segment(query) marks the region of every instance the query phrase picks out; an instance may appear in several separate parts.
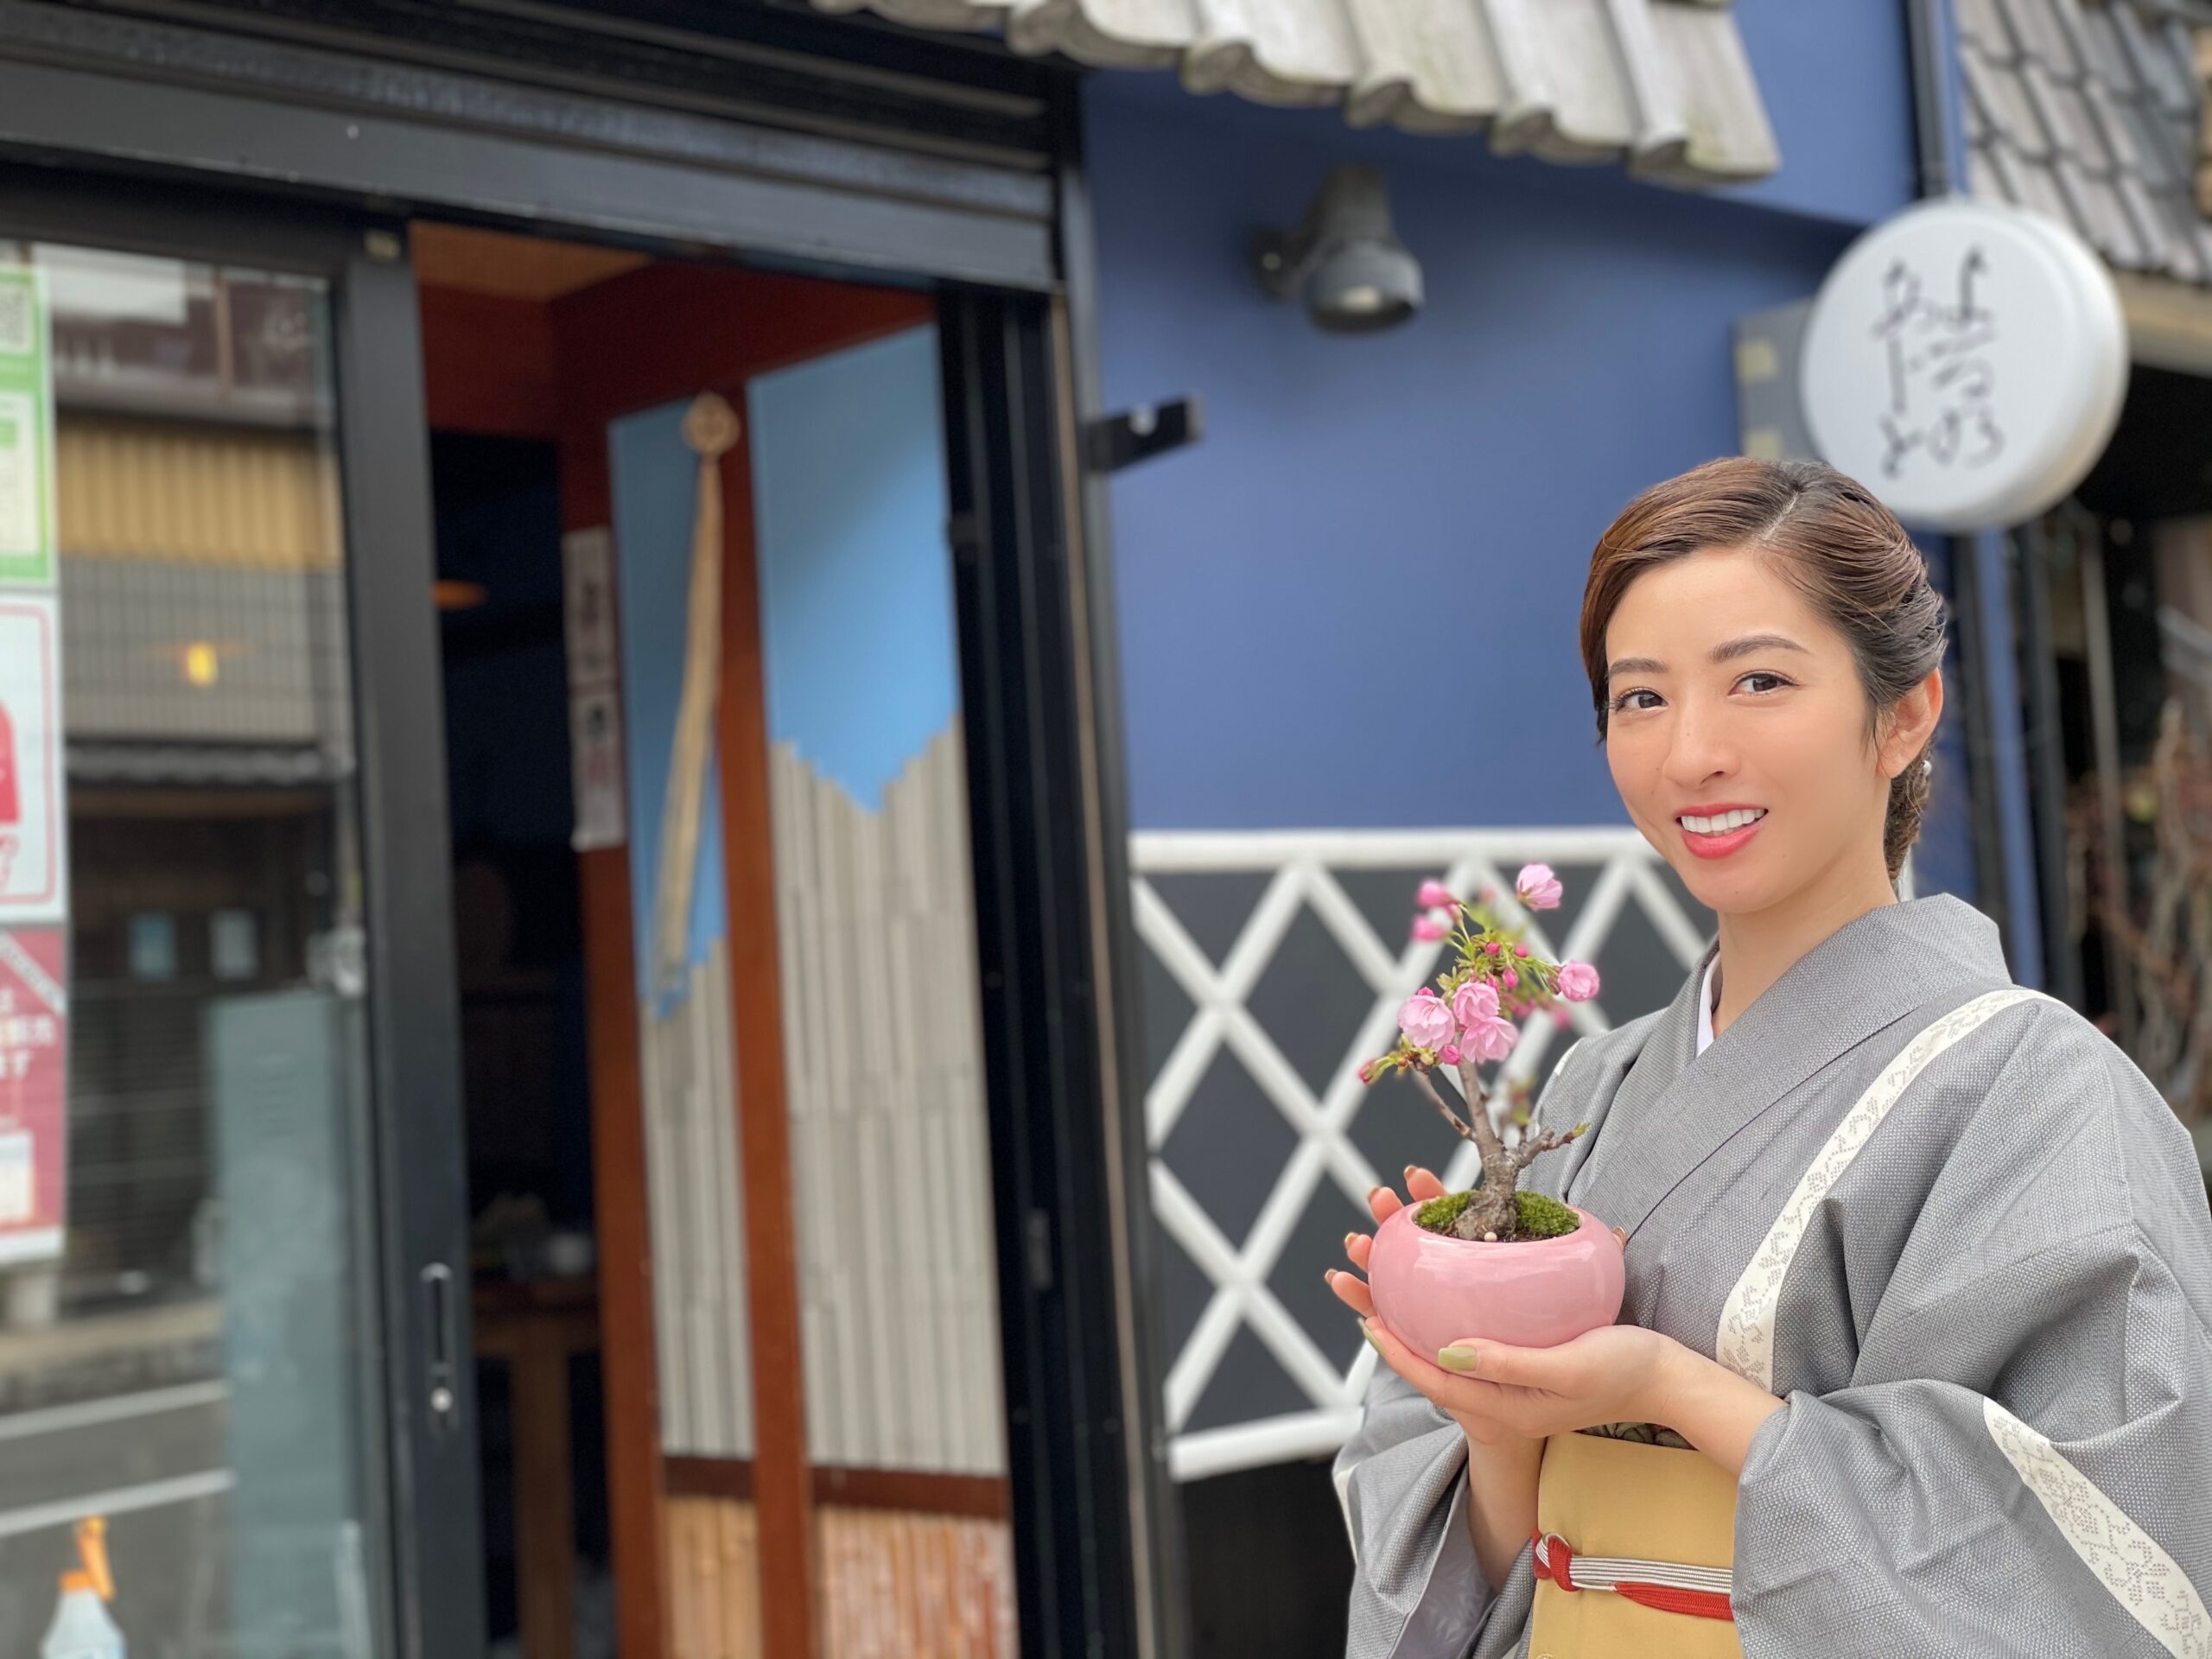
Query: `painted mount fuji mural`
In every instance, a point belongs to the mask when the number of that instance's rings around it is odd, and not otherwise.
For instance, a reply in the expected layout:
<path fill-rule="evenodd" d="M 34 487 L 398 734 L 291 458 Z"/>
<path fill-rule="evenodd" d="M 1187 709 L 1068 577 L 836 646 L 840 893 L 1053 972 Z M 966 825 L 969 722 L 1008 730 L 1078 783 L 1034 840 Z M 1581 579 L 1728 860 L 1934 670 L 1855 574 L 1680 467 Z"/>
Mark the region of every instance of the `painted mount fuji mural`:
<path fill-rule="evenodd" d="M 766 717 L 785 1060 L 796 1184 L 810 1456 L 819 1464 L 980 1474 L 1003 1472 L 994 1257 L 936 335 L 919 328 L 752 379 L 741 416 L 750 466 Z M 683 674 L 707 583 L 694 532 L 721 511 L 718 485 L 702 475 L 701 406 L 680 402 L 618 421 L 610 431 L 621 589 L 638 981 L 645 1065 L 664 1440 L 670 1452 L 745 1457 L 753 1447 L 718 777 L 684 710 Z M 926 1207 L 895 1203 L 897 1186 L 918 1174 L 948 1201 Z M 887 1349 L 902 1356 L 895 1368 L 869 1362 Z"/>

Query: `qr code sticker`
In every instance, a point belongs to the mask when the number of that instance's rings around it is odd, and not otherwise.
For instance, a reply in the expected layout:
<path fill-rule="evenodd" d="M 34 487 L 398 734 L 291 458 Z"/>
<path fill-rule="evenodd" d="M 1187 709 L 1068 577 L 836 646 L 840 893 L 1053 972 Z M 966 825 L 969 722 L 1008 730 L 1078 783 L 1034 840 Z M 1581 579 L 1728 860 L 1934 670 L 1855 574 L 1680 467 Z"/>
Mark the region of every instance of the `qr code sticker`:
<path fill-rule="evenodd" d="M 0 1134 L 0 1225 L 18 1224 L 31 1219 L 35 1211 L 33 1138 L 28 1131 Z"/>
<path fill-rule="evenodd" d="M 22 281 L 0 281 L 0 354 L 22 356 L 30 354 L 35 349 L 35 312 L 30 284 Z"/>

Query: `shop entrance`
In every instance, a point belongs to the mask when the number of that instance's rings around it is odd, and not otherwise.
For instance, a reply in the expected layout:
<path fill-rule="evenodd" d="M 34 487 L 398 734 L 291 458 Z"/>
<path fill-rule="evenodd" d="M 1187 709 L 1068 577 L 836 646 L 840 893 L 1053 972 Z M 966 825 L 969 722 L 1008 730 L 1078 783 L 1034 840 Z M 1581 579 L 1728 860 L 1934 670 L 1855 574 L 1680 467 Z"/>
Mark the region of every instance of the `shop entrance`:
<path fill-rule="evenodd" d="M 1146 1286 L 1141 1118 L 1121 1079 L 1135 1076 L 1109 577 L 1096 556 L 1084 361 L 1088 319 L 1072 79 L 1055 71 L 745 8 L 695 7 L 692 51 L 612 5 L 583 20 L 473 13 L 449 39 L 419 9 L 217 4 L 172 22 L 20 6 L 0 24 L 0 1631 L 29 1652 L 69 1597 L 80 1630 L 98 1599 L 131 1650 L 193 1659 L 476 1659 L 490 1638 L 520 1654 L 989 1652 L 1156 1652 L 1179 1606 Z"/>
<path fill-rule="evenodd" d="M 1016 1630 L 995 1244 L 938 332 L 934 302 L 913 292 L 657 259 L 638 252 L 418 221 L 409 234 L 420 307 L 437 548 L 491 1636 L 526 1659 L 599 1659 L 660 1634 L 656 1650 L 739 1656 L 786 1650 L 802 1629 L 818 1654 L 1011 1655 Z"/>

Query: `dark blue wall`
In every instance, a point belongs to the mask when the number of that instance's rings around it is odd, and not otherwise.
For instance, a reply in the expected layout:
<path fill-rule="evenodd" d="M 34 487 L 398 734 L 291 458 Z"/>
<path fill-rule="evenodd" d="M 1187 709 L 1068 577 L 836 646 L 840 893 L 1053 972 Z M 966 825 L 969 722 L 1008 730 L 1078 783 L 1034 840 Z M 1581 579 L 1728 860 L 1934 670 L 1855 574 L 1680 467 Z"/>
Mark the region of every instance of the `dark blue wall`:
<path fill-rule="evenodd" d="M 1146 828 L 1619 823 L 1622 815 L 1599 753 L 1573 637 L 1582 583 L 1595 535 L 1643 485 L 1737 447 L 1730 325 L 1744 313 L 1808 295 L 1859 225 L 1908 199 L 1911 140 L 1900 6 L 1794 9 L 1770 1 L 1741 10 L 1788 163 L 1777 180 L 1715 198 L 1636 182 L 1614 168 L 1577 169 L 1491 156 L 1482 141 L 1352 132 L 1334 111 L 1283 111 L 1184 94 L 1169 76 L 1100 75 L 1087 84 L 1087 136 L 1101 248 L 1101 356 L 1110 407 L 1195 391 L 1206 400 L 1204 442 L 1123 474 L 1112 487 L 1134 824 Z M 1347 158 L 1377 161 L 1387 169 L 1401 237 L 1424 263 L 1428 302 L 1412 324 L 1372 338 L 1330 338 L 1260 292 L 1244 262 L 1249 232 L 1296 219 L 1326 168 Z"/>
<path fill-rule="evenodd" d="M 1904 0 L 1834 0 L 1829 3 L 1805 3 L 1803 0 L 1739 0 L 1734 10 L 1765 98 L 1784 164 L 1777 175 L 1729 194 L 1770 207 L 1863 225 L 1885 218 L 1916 196 L 1916 138 L 1911 113 L 1910 72 Z"/>

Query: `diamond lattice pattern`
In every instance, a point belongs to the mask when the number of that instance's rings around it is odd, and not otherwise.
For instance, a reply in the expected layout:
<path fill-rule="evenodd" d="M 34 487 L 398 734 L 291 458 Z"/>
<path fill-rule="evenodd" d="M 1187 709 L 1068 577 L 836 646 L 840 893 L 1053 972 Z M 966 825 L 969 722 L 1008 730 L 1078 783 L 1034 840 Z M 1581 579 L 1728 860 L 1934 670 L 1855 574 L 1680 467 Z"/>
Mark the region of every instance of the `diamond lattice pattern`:
<path fill-rule="evenodd" d="M 1709 938 L 1706 921 L 1639 835 L 1628 828 L 1466 831 L 1147 833 L 1132 837 L 1135 922 L 1141 939 L 1187 997 L 1192 1009 L 1149 1088 L 1146 1106 L 1156 1220 L 1207 1278 L 1212 1294 L 1167 1372 L 1166 1403 L 1175 1474 L 1187 1479 L 1330 1452 L 1354 1428 L 1374 1359 L 1364 1343 L 1347 1367 L 1325 1353 L 1268 1282 L 1322 1183 L 1333 1182 L 1363 1214 L 1365 1194 L 1386 1178 L 1359 1150 L 1348 1131 L 1369 1096 L 1356 1067 L 1393 1041 L 1396 1005 L 1440 964 L 1440 946 L 1381 936 L 1338 875 L 1378 870 L 1434 872 L 1462 894 L 1490 886 L 1506 893 L 1521 863 L 1537 859 L 1581 868 L 1587 894 L 1571 910 L 1565 938 L 1550 938 L 1542 915 L 1513 915 L 1539 954 L 1607 963 L 1607 944 L 1622 927 L 1657 939 L 1683 969 L 1694 963 Z M 1220 1224 L 1160 1154 L 1219 1056 L 1231 1055 L 1291 1128 L 1296 1143 L 1241 1243 Z M 1317 917 L 1364 982 L 1364 1014 L 1351 1026 L 1342 1010 L 1319 1011 L 1354 1034 L 1318 1092 L 1248 1005 L 1302 914 Z M 1192 1413 L 1243 1332 L 1251 1332 L 1310 1403 L 1310 1409 L 1185 1432 Z M 1504 1071 L 1510 1080 L 1540 1078 L 1568 1042 L 1663 1001 L 1677 988 L 1645 973 L 1572 1010 L 1573 1026 L 1559 1032 L 1547 1018 L 1532 1021 Z M 1257 902 L 1217 966 L 1162 894 L 1178 886 L 1153 877 L 1265 878 Z M 1465 1144 L 1444 1178 L 1456 1187 L 1472 1181 L 1478 1166 Z"/>

